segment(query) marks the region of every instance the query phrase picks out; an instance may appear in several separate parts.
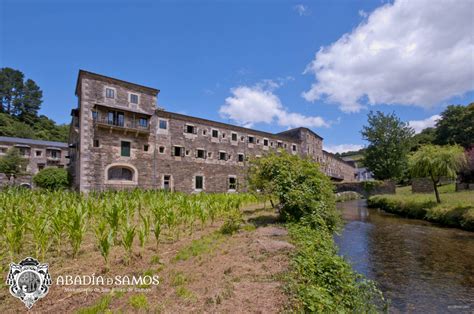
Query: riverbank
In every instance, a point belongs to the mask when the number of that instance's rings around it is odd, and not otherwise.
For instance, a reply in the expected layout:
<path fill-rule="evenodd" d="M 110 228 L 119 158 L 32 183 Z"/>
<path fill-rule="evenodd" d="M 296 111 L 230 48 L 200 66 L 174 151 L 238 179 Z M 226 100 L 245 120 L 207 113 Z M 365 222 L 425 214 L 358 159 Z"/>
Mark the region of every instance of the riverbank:
<path fill-rule="evenodd" d="M 373 196 L 368 199 L 368 206 L 372 208 L 376 208 L 408 218 L 421 219 L 440 224 L 444 226 L 454 227 L 472 231 L 474 231 L 474 192 L 470 191 L 454 192 L 454 185 L 447 185 L 440 188 L 440 197 L 442 202 L 440 204 L 436 203 L 436 199 L 434 194 L 411 193 L 411 187 L 407 187 L 397 188 L 397 193 L 394 195 L 377 195 Z"/>

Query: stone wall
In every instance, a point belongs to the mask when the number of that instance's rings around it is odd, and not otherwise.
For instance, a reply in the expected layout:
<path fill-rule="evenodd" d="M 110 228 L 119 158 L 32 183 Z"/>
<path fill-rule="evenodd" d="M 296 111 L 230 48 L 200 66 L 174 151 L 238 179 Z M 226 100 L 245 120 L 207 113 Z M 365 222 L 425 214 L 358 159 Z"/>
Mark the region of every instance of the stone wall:
<path fill-rule="evenodd" d="M 414 178 L 410 181 L 412 181 L 412 193 L 434 193 L 434 189 L 432 180 L 429 178 Z M 453 180 L 448 178 L 441 178 L 440 182 L 439 183 L 440 185 L 444 185 L 453 183 Z"/>
<path fill-rule="evenodd" d="M 413 178 L 412 181 L 412 193 L 433 193 L 434 189 L 432 181 L 428 178 Z"/>

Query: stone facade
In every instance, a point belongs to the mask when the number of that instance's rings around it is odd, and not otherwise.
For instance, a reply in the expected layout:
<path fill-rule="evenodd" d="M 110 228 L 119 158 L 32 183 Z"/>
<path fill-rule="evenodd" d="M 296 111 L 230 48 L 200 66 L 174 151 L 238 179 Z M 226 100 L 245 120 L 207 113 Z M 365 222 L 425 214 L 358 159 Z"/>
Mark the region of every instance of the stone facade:
<path fill-rule="evenodd" d="M 68 147 L 67 143 L 20 138 L 0 136 L 0 156 L 5 155 L 9 149 L 13 147 L 17 148 L 22 156 L 28 160 L 28 162 L 25 174 L 15 180 L 15 184 L 32 186 L 32 176 L 34 175 L 42 169 L 48 167 L 53 167 L 66 168 L 69 162 L 68 155 Z M 8 177 L 4 174 L 0 174 L 0 187 L 8 183 Z"/>
<path fill-rule="evenodd" d="M 284 150 L 292 154 L 311 157 L 320 164 L 324 172 L 337 181 L 354 181 L 354 168 L 349 164 L 329 153 L 322 150 L 322 138 L 307 128 L 298 128 L 276 134 L 269 133 L 166 111 L 156 107 L 159 90 L 80 70 L 76 90 L 78 101 L 78 108 L 73 110 L 70 137 L 71 172 L 76 188 L 82 191 L 138 187 L 148 189 L 167 189 L 186 192 L 228 192 L 245 190 L 245 173 L 248 158 L 262 156 L 269 151 Z"/>

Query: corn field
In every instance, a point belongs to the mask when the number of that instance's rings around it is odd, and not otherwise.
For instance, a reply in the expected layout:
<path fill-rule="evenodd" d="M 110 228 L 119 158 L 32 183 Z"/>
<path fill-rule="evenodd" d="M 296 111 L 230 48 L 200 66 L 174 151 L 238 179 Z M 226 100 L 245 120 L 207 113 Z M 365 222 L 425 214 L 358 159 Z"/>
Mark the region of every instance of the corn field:
<path fill-rule="evenodd" d="M 183 234 L 191 234 L 197 229 L 213 223 L 223 216 L 238 212 L 243 206 L 260 201 L 252 194 L 187 194 L 137 190 L 94 193 L 83 195 L 67 191 L 56 191 L 52 192 L 10 189 L 0 192 L 0 259 L 4 268 L 8 262 L 27 256 L 32 256 L 44 260 L 46 255 L 62 256 L 66 258 L 75 258 L 79 253 L 85 237 L 92 236 L 107 268 L 110 250 L 115 246 L 121 246 L 125 253 L 125 261 L 129 261 L 134 250 L 142 248 L 152 240 L 157 248 L 164 234 L 167 238 L 178 239 Z"/>

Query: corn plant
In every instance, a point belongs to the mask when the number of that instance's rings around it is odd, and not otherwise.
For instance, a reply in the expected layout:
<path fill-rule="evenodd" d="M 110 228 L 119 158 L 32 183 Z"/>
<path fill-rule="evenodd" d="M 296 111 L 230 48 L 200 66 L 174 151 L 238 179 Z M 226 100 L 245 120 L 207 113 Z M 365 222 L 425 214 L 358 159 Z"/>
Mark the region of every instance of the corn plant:
<path fill-rule="evenodd" d="M 82 243 L 84 235 L 86 231 L 87 221 L 86 222 L 87 212 L 81 203 L 80 203 L 75 206 L 71 206 L 68 208 L 67 215 L 66 231 L 72 248 L 72 256 L 76 257 Z"/>
<path fill-rule="evenodd" d="M 124 229 L 123 231 L 122 240 L 122 245 L 124 248 L 126 253 L 125 260 L 125 264 L 128 265 L 130 261 L 132 254 L 133 242 L 135 237 L 136 231 L 136 227 L 131 225 L 127 224 Z"/>
<path fill-rule="evenodd" d="M 105 263 L 105 270 L 108 271 L 109 267 L 109 261 L 108 257 L 110 253 L 110 251 L 113 245 L 113 236 L 111 230 L 108 230 L 106 224 L 103 220 L 98 226 L 95 231 L 99 251 L 100 251 L 101 255 L 104 259 Z"/>

